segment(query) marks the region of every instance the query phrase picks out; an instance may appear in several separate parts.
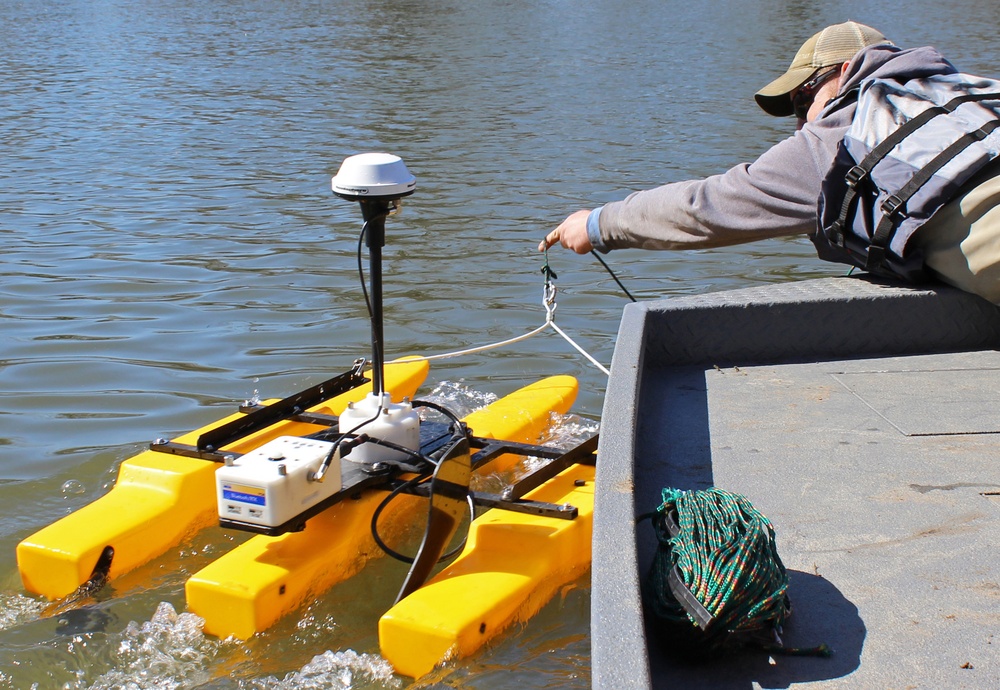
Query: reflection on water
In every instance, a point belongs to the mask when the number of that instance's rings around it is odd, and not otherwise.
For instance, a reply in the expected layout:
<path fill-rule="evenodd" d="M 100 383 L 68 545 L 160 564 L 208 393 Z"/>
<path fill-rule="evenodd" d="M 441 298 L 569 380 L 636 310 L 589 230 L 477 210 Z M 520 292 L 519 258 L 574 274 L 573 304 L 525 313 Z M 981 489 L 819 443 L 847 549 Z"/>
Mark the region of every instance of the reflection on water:
<path fill-rule="evenodd" d="M 152 439 L 204 425 L 251 396 L 280 397 L 341 371 L 369 351 L 368 327 L 357 278 L 358 209 L 330 195 L 329 180 L 345 156 L 365 150 L 387 150 L 402 156 L 419 184 L 400 216 L 390 219 L 385 253 L 387 354 L 438 353 L 481 345 L 526 333 L 544 322 L 538 239 L 568 212 L 663 182 L 716 172 L 756 155 L 788 132 L 788 123 L 766 119 L 748 97 L 785 65 L 803 38 L 825 24 L 852 18 L 882 27 L 899 43 L 935 43 L 966 71 L 990 72 L 996 50 L 986 0 L 908 1 L 873 10 L 868 3 L 839 1 L 822 6 L 773 0 L 757 3 L 490 1 L 372 2 L 368 0 L 162 0 L 8 0 L 0 4 L 1 138 L 0 233 L 0 556 L 4 577 L 0 598 L 0 686 L 23 687 L 392 687 L 407 682 L 384 674 L 372 625 L 378 613 L 343 599 L 399 585 L 391 564 L 368 569 L 363 579 L 245 644 L 205 639 L 184 611 L 183 580 L 239 539 L 211 529 L 117 583 L 93 603 L 103 627 L 65 636 L 20 589 L 13 553 L 18 540 L 109 490 L 120 462 Z M 586 581 L 554 600 L 534 621 L 474 659 L 451 666 L 425 687 L 588 687 L 589 644 Z M 632 293 L 647 298 L 840 273 L 840 268 L 819 263 L 803 240 L 775 240 L 754 246 L 685 254 L 614 253 L 607 258 Z M 448 381 L 486 396 L 501 395 L 544 375 L 567 373 L 582 380 L 576 413 L 591 421 L 600 416 L 605 378 L 551 331 L 503 350 L 434 363 L 429 387 Z M 553 252 L 549 259 L 559 276 L 557 323 L 599 360 L 609 364 L 624 296 L 592 258 Z"/>

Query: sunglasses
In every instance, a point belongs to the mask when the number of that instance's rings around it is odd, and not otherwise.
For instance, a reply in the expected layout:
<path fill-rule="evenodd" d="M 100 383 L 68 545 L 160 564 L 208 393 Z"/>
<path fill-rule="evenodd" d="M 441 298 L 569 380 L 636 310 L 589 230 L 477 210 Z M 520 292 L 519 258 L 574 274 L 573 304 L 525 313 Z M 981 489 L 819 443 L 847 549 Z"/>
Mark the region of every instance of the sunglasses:
<path fill-rule="evenodd" d="M 835 67 L 814 76 L 797 89 L 792 99 L 793 112 L 796 118 L 803 120 L 807 119 L 808 111 L 813 103 L 817 92 L 823 84 L 839 72 L 839 68 Z"/>

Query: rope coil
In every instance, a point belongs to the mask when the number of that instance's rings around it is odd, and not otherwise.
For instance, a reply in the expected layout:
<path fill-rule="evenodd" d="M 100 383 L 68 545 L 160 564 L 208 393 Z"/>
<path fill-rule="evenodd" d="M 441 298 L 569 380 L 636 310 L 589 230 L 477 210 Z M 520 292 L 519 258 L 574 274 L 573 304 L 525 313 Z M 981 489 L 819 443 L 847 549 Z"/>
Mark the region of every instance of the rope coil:
<path fill-rule="evenodd" d="M 774 530 L 769 520 L 742 495 L 715 488 L 689 491 L 673 488 L 663 488 L 661 503 L 655 511 L 639 518 L 651 517 L 659 546 L 642 587 L 643 598 L 662 638 L 673 651 L 686 655 L 711 656 L 727 649 L 749 646 L 788 655 L 830 656 L 831 650 L 825 645 L 809 648 L 785 647 L 779 636 L 790 611 L 788 574 L 777 552 Z"/>

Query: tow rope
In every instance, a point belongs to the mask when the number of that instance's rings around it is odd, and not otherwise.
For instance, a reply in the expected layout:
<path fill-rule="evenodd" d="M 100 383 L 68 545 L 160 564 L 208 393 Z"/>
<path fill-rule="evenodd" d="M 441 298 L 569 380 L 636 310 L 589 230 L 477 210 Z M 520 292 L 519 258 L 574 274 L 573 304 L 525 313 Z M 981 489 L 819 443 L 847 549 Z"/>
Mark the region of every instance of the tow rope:
<path fill-rule="evenodd" d="M 548 254 L 546 249 L 545 256 L 545 261 L 541 271 L 544 277 L 544 282 L 542 304 L 546 313 L 545 322 L 537 328 L 523 335 L 491 344 L 445 353 L 415 357 L 408 357 L 406 361 L 430 361 L 474 354 L 510 345 L 530 338 L 550 328 L 561 336 L 592 364 L 609 377 L 611 372 L 579 345 L 555 323 L 556 299 L 557 290 L 554 281 L 558 277 L 548 264 Z"/>

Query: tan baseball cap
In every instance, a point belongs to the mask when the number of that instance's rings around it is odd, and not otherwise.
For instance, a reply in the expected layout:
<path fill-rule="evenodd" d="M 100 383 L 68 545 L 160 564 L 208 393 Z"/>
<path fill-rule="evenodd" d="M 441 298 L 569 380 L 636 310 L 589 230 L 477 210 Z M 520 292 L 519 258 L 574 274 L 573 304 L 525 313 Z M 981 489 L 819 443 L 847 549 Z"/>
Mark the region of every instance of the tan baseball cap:
<path fill-rule="evenodd" d="M 815 34 L 806 41 L 795 55 L 787 71 L 755 94 L 755 100 L 766 113 L 779 117 L 791 116 L 793 112 L 790 94 L 811 78 L 819 69 L 848 62 L 862 49 L 868 46 L 880 44 L 892 44 L 882 33 L 871 27 L 852 21 L 830 26 Z"/>

